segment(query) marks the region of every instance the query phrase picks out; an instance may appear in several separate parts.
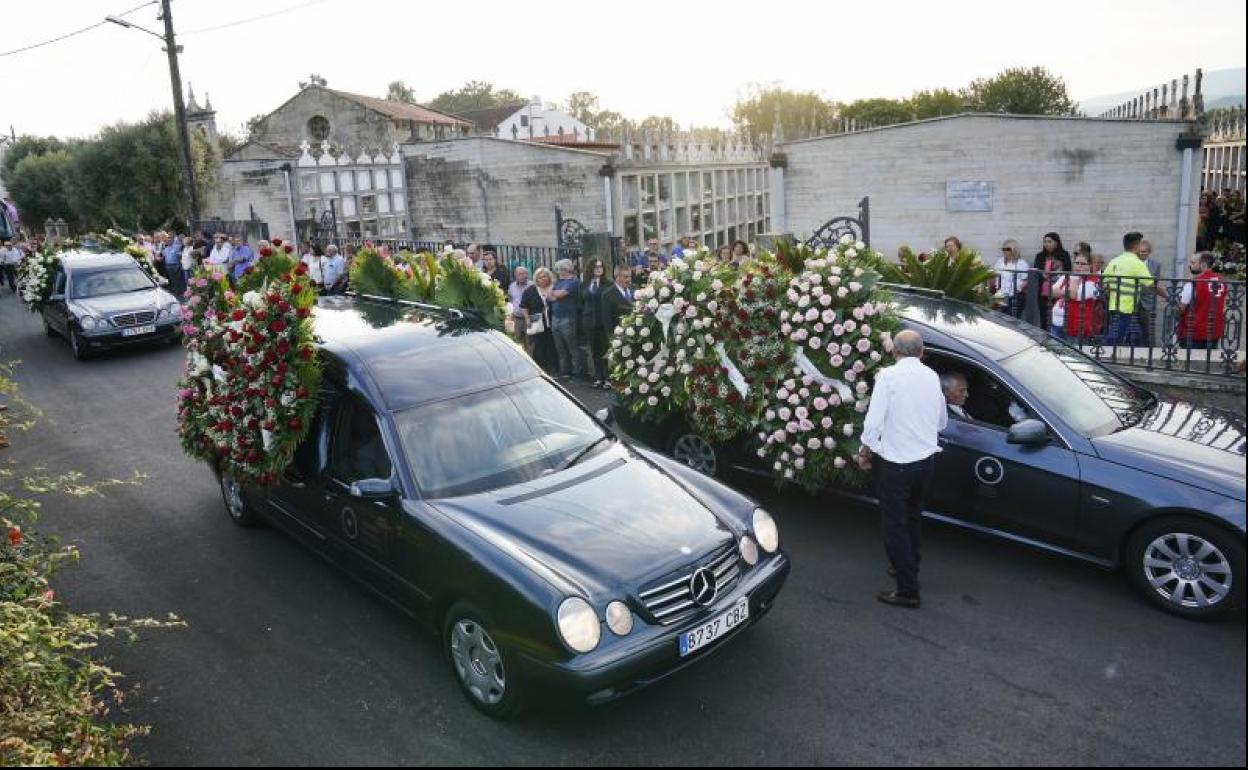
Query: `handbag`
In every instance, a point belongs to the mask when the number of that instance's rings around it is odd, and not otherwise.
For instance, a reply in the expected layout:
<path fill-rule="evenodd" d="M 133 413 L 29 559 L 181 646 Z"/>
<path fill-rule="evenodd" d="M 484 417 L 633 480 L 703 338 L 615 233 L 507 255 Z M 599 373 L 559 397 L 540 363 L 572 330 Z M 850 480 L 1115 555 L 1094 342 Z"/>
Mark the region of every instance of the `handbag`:
<path fill-rule="evenodd" d="M 543 312 L 538 315 L 530 315 L 526 329 L 526 334 L 530 336 L 537 335 L 543 333 L 547 330 L 546 313 L 549 306 L 545 296 L 539 290 L 538 294 L 542 301 L 543 305 Z"/>

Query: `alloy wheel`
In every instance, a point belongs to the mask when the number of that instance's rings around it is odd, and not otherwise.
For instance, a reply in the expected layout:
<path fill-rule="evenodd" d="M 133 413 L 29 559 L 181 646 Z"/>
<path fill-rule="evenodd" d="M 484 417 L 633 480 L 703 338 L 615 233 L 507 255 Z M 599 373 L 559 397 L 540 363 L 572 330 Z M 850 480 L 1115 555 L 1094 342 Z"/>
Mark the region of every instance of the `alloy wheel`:
<path fill-rule="evenodd" d="M 481 704 L 491 706 L 499 705 L 506 693 L 506 677 L 502 657 L 498 647 L 482 625 L 471 619 L 461 619 L 453 625 L 450 641 L 450 649 L 453 666 L 466 690 Z"/>
<path fill-rule="evenodd" d="M 237 521 L 242 521 L 245 515 L 245 508 L 241 492 L 241 487 L 235 478 L 223 473 L 221 477 L 221 486 L 227 511 L 232 518 Z"/>
<path fill-rule="evenodd" d="M 709 476 L 714 476 L 717 470 L 717 457 L 714 447 L 705 439 L 695 434 L 687 433 L 677 438 L 673 446 L 672 455 L 677 461 Z"/>
<path fill-rule="evenodd" d="M 1196 609 L 1211 607 L 1225 600 L 1232 592 L 1233 571 L 1229 559 L 1215 544 L 1198 535 L 1172 531 L 1155 538 L 1144 550 L 1142 567 L 1145 579 L 1163 600 L 1178 607 Z"/>

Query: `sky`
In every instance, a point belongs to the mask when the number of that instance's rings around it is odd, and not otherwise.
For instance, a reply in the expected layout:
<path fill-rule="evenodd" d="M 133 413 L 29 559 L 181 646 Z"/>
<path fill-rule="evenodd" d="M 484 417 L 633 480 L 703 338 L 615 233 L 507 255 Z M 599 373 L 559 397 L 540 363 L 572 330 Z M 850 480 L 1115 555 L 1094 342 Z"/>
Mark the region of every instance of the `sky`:
<path fill-rule="evenodd" d="M 989 1 L 871 0 L 867 2 L 647 0 L 602 3 L 378 0 L 174 0 L 172 15 L 183 51 L 180 71 L 200 101 L 210 94 L 220 129 L 240 133 L 249 116 L 270 112 L 291 96 L 311 72 L 326 78 L 331 88 L 383 97 L 390 81 L 404 79 L 422 102 L 472 79 L 552 102 L 583 89 L 597 94 L 602 106 L 638 120 L 650 114 L 671 115 L 680 125 L 731 125 L 729 110 L 751 84 L 778 84 L 842 102 L 871 97 L 905 97 L 918 90 L 960 86 L 1012 66 L 1043 65 L 1064 79 L 1075 100 L 1150 87 L 1196 71 L 1243 67 L 1245 62 L 1245 3 L 1241 0 L 1207 0 L 1197 5 L 1166 0 L 1060 0 L 1023 4 Z M 59 42 L 12 55 L 7 52 L 72 32 L 136 8 L 143 0 L 8 0 L 0 5 L 0 131 L 82 137 L 121 120 L 131 121 L 172 105 L 169 71 L 160 40 L 108 23 Z M 138 8 L 126 20 L 162 32 L 156 3 Z"/>

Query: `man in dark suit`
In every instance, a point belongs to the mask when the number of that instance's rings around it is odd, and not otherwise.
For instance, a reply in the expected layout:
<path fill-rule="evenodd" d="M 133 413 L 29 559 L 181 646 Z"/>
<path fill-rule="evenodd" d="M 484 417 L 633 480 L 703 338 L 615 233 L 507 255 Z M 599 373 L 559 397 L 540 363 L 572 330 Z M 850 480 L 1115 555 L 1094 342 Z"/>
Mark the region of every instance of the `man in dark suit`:
<path fill-rule="evenodd" d="M 634 292 L 631 286 L 632 278 L 632 272 L 627 265 L 616 266 L 615 273 L 615 282 L 602 291 L 600 300 L 602 304 L 602 316 L 606 323 L 606 333 L 609 340 L 614 335 L 614 331 L 622 318 L 632 312 L 634 301 Z M 610 389 L 610 384 L 606 383 L 603 389 Z"/>

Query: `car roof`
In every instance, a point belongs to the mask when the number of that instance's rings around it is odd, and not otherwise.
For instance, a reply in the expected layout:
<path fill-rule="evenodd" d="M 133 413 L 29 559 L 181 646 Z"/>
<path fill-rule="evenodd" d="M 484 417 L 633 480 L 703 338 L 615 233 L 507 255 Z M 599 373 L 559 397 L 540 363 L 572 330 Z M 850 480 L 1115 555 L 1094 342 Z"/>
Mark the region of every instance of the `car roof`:
<path fill-rule="evenodd" d="M 104 268 L 114 268 L 130 266 L 138 267 L 133 257 L 127 254 L 111 252 L 96 252 L 76 250 L 62 252 L 59 256 L 61 263 L 67 271 L 71 272 L 75 270 Z"/>
<path fill-rule="evenodd" d="M 901 318 L 922 334 L 928 343 L 976 354 L 992 361 L 999 361 L 1044 341 L 1045 335 L 1041 330 L 1023 321 L 980 305 L 954 299 L 931 297 L 898 291 L 894 295 L 894 303 Z"/>
<path fill-rule="evenodd" d="M 541 371 L 516 343 L 471 315 L 433 306 L 345 297 L 321 297 L 313 312 L 314 332 L 321 348 L 339 358 L 375 406 L 394 411 L 539 375 Z"/>

